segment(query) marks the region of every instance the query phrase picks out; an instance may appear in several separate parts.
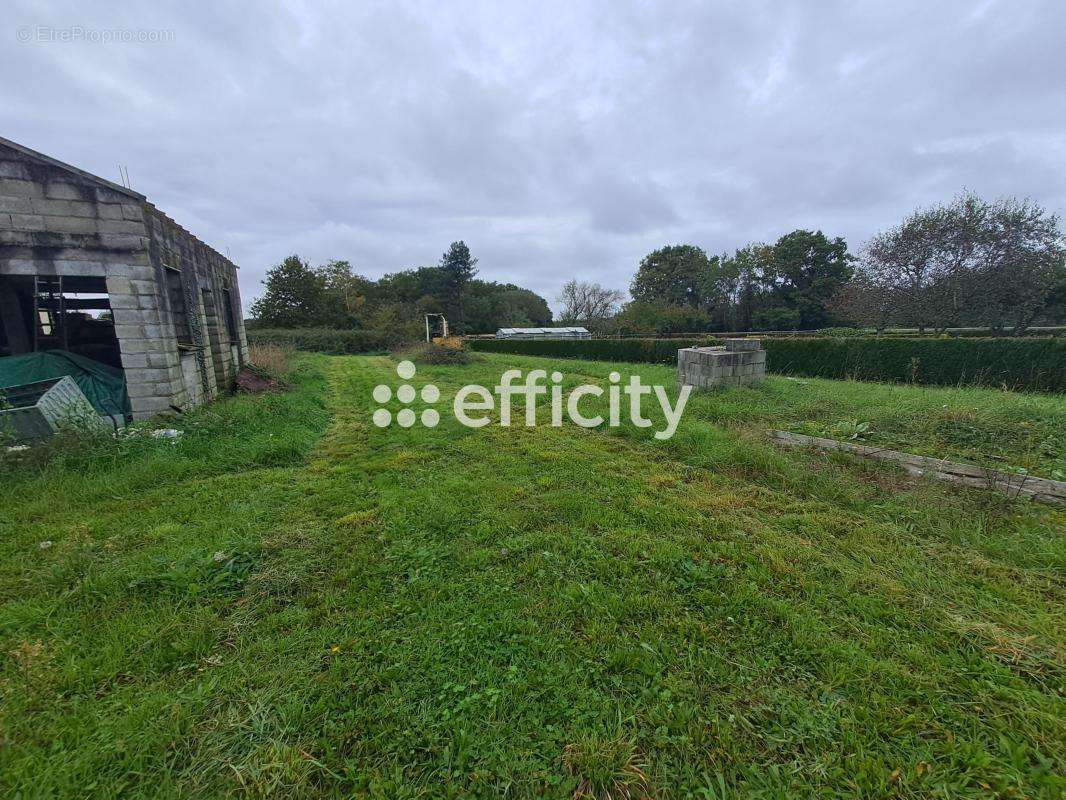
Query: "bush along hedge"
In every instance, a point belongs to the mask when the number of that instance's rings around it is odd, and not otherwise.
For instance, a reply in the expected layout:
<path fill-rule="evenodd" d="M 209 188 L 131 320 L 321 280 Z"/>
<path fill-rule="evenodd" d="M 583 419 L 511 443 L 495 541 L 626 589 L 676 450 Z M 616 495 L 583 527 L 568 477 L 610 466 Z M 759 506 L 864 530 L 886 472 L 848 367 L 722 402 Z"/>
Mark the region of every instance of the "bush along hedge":
<path fill-rule="evenodd" d="M 714 345 L 716 341 L 709 337 L 695 339 L 586 339 L 582 340 L 524 339 L 471 339 L 466 344 L 470 349 L 488 352 L 498 352 L 551 357 L 625 362 L 677 364 L 677 350 L 688 347 Z"/>
<path fill-rule="evenodd" d="M 847 338 L 798 337 L 762 340 L 767 353 L 767 367 L 771 372 L 794 375 L 936 385 L 980 385 L 1049 392 L 1066 392 L 1066 340 L 1059 338 L 968 338 L 942 339 L 873 337 Z"/>
<path fill-rule="evenodd" d="M 1048 392 L 1066 392 L 1066 338 L 901 338 L 868 336 L 864 337 L 762 337 L 762 346 L 767 352 L 767 370 L 773 373 L 801 376 L 937 385 L 979 385 Z M 468 343 L 472 349 L 539 356 L 650 363 L 676 364 L 678 348 L 715 344 L 711 339 L 595 339 L 587 340 L 473 340 Z"/>
<path fill-rule="evenodd" d="M 299 329 L 248 329 L 247 334 L 249 344 L 269 344 L 292 347 L 299 350 L 339 355 L 386 351 L 397 342 L 385 332 L 368 330 L 324 329 L 315 328 Z"/>

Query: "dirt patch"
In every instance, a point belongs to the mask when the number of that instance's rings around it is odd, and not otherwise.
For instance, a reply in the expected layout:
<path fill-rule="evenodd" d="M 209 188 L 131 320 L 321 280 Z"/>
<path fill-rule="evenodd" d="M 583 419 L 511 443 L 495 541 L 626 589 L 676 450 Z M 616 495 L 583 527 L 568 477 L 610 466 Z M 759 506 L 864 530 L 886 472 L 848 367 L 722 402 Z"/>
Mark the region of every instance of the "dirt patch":
<path fill-rule="evenodd" d="M 238 374 L 236 380 L 236 388 L 238 392 L 253 394 L 272 392 L 280 392 L 286 389 L 286 385 L 275 377 L 266 374 L 245 366 Z"/>

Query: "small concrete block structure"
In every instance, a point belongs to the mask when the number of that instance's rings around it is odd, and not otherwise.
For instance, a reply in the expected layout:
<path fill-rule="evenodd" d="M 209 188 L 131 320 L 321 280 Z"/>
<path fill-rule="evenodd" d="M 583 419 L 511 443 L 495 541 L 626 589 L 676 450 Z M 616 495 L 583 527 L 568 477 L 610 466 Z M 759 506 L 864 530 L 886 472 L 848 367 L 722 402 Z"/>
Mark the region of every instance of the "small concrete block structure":
<path fill-rule="evenodd" d="M 678 381 L 680 385 L 689 385 L 697 389 L 712 389 L 736 386 L 745 386 L 760 383 L 765 377 L 766 353 L 761 347 L 761 339 L 726 339 L 724 346 L 686 348 L 678 350 Z"/>
<path fill-rule="evenodd" d="M 134 419 L 200 404 L 229 389 L 248 355 L 235 265 L 161 212 L 141 194 L 0 137 L 0 357 L 53 349 L 72 352 L 123 370 Z"/>

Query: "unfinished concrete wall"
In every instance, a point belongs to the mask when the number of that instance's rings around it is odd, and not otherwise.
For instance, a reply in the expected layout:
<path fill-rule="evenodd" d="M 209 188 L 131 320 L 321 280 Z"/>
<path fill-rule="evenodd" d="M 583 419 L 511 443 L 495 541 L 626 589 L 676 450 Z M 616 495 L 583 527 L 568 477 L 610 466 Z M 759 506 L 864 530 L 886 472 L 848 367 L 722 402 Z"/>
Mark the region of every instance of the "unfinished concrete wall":
<path fill-rule="evenodd" d="M 678 380 L 680 384 L 693 386 L 698 389 L 710 389 L 757 384 L 765 379 L 766 363 L 766 353 L 761 347 L 761 339 L 727 339 L 724 346 L 687 348 L 678 350 Z"/>
<path fill-rule="evenodd" d="M 240 368 L 247 359 L 247 342 L 242 319 L 236 266 L 206 245 L 149 203 L 147 207 L 150 257 L 157 274 L 157 285 L 166 286 L 167 270 L 176 271 L 180 277 L 180 295 L 184 302 L 184 318 L 172 307 L 176 292 L 165 292 L 176 328 L 175 338 L 182 383 L 175 395 L 185 404 L 196 404 L 198 395 L 209 398 L 230 389 Z M 193 374 L 200 376 L 197 382 L 189 380 Z M 230 308 L 228 317 L 225 308 L 228 301 Z M 182 341 L 187 332 L 188 342 Z"/>
<path fill-rule="evenodd" d="M 235 266 L 150 204 L 142 195 L 0 138 L 0 313 L 4 314 L 3 340 L 8 356 L 27 346 L 16 323 L 24 319 L 37 346 L 37 321 L 27 312 L 26 287 L 62 277 L 69 286 L 106 285 L 121 367 L 125 372 L 133 414 L 137 419 L 199 403 L 227 389 L 247 355 Z M 210 319 L 218 331 L 217 345 L 210 340 Z M 180 283 L 186 296 L 183 304 L 175 288 Z M 232 324 L 224 306 L 229 302 Z"/>

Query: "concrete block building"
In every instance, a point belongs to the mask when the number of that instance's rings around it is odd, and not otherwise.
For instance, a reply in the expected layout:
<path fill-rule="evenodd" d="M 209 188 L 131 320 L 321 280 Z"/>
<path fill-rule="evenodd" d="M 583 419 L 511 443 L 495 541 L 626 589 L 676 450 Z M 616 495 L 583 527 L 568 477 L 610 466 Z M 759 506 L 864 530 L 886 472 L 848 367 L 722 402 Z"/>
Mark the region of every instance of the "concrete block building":
<path fill-rule="evenodd" d="M 248 355 L 235 265 L 161 212 L 142 195 L 0 137 L 0 358 L 44 350 L 65 350 L 123 369 L 134 419 L 198 405 L 229 389 Z"/>

